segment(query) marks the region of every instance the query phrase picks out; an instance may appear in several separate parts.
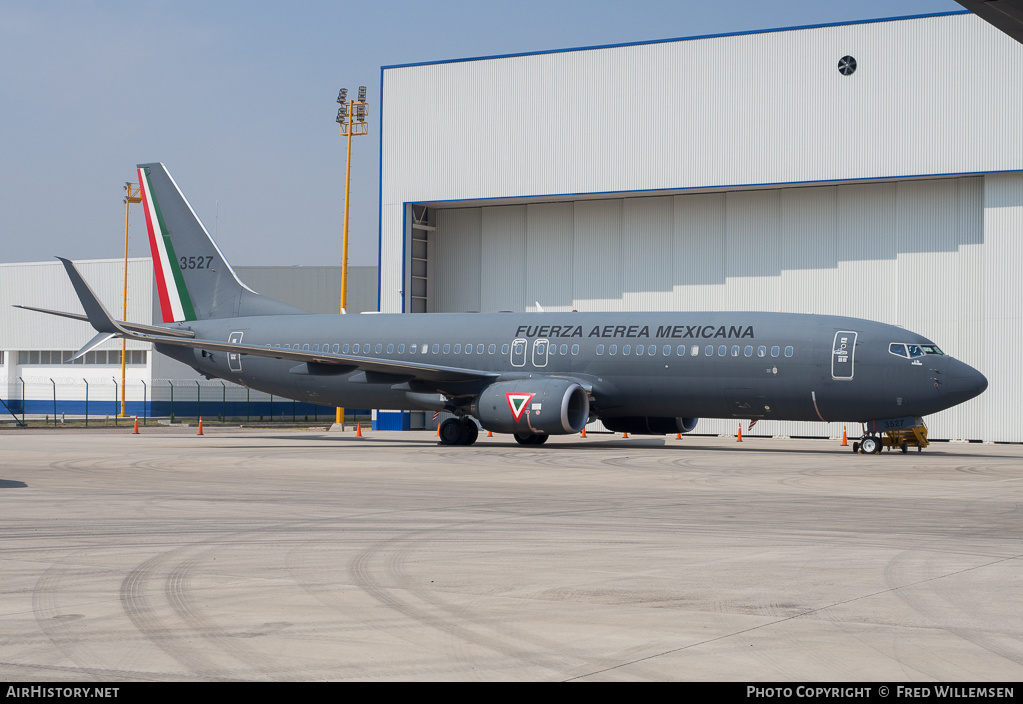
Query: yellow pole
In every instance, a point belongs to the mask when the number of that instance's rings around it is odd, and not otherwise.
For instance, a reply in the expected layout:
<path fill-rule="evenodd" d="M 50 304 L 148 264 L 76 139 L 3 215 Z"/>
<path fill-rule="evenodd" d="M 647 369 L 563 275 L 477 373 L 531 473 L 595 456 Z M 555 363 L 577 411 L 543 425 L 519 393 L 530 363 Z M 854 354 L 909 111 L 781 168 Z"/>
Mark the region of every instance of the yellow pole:
<path fill-rule="evenodd" d="M 340 313 L 345 314 L 347 306 L 347 282 L 348 248 L 349 203 L 350 195 L 351 153 L 351 141 L 353 129 L 354 109 L 354 101 L 349 101 L 349 111 L 348 115 L 349 123 L 348 127 L 345 202 L 343 226 L 343 241 L 341 285 Z M 336 424 L 343 424 L 344 418 L 344 407 L 338 407 L 336 413 Z"/>
<path fill-rule="evenodd" d="M 131 195 L 130 183 L 126 183 L 125 208 L 124 264 L 123 289 L 122 316 L 121 320 L 127 320 L 127 287 L 128 265 L 128 242 L 129 220 L 129 210 Z M 122 338 L 121 362 L 120 417 L 126 417 L 125 404 L 126 352 L 126 340 Z"/>

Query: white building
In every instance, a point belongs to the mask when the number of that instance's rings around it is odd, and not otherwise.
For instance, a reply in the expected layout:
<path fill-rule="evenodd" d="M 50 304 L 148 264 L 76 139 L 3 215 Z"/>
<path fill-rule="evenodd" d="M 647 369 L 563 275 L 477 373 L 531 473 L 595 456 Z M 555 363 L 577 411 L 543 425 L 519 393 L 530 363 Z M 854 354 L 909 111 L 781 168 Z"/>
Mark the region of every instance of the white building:
<path fill-rule="evenodd" d="M 380 302 L 382 312 L 536 310 L 649 310 L 758 310 L 850 315 L 901 325 L 932 338 L 948 352 L 985 372 L 991 385 L 980 398 L 928 419 L 932 437 L 1023 442 L 1019 404 L 1023 383 L 1013 352 L 1023 347 L 1018 272 L 1023 259 L 1023 46 L 972 14 L 926 16 L 382 68 Z M 797 435 L 839 435 L 842 425 L 770 422 L 756 431 Z M 735 432 L 735 421 L 701 421 L 699 432 Z"/>
<path fill-rule="evenodd" d="M 9 409 L 0 406 L 0 423 L 23 415 L 84 416 L 87 410 L 91 418 L 113 417 L 120 412 L 121 370 L 121 341 L 111 340 L 72 363 L 69 358 L 96 334 L 88 323 L 16 308 L 15 304 L 83 314 L 82 308 L 61 263 L 55 262 L 0 264 L 0 398 Z M 333 411 L 246 390 L 232 383 L 204 379 L 186 365 L 154 352 L 148 343 L 128 341 L 124 384 L 127 415 L 191 417 L 201 413 L 207 417 L 284 418 L 333 418 Z M 240 278 L 256 291 L 316 313 L 337 313 L 340 296 L 340 267 L 234 267 Z M 150 324 L 160 321 L 159 302 L 155 295 L 152 262 L 149 258 L 129 259 L 127 321 Z M 122 307 L 124 260 L 94 260 L 75 263 L 108 310 L 120 317 Z M 377 267 L 350 267 L 348 312 L 376 311 Z"/>

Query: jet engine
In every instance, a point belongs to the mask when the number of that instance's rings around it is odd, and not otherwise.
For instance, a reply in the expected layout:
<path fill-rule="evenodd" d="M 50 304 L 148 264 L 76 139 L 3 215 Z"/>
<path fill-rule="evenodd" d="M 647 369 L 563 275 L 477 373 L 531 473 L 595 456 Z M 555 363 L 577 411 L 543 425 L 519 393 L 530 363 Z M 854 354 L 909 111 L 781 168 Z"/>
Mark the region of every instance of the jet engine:
<path fill-rule="evenodd" d="M 589 399 L 585 390 L 577 383 L 568 380 L 547 378 L 534 378 L 494 383 L 484 389 L 474 403 L 471 411 L 484 429 L 495 432 L 521 434 L 545 435 L 578 433 L 584 428 L 589 416 Z"/>
<path fill-rule="evenodd" d="M 660 435 L 691 432 L 697 426 L 698 418 L 631 416 L 633 417 L 624 417 L 602 418 L 600 420 L 607 429 L 613 432 L 626 432 L 634 434 Z"/>

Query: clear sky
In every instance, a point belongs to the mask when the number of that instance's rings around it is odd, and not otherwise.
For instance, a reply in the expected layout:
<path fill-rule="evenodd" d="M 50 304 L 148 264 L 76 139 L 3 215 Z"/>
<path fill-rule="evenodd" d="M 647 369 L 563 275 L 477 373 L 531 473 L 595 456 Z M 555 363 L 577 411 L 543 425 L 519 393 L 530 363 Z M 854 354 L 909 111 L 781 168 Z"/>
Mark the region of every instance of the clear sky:
<path fill-rule="evenodd" d="M 287 2 L 188 0 L 115 2 L 3 0 L 0 10 L 0 262 L 47 261 L 56 255 L 79 259 L 120 257 L 123 253 L 123 186 L 140 162 L 163 161 L 231 262 L 238 265 L 299 265 L 339 263 L 345 146 L 334 121 L 338 88 L 369 86 L 370 135 L 354 139 L 350 263 L 377 264 L 379 129 L 372 116 L 379 109 L 380 66 L 481 56 L 962 10 L 953 0 L 524 0 L 502 3 L 461 0 L 406 0 Z M 149 256 L 140 207 L 132 206 L 131 255 Z"/>

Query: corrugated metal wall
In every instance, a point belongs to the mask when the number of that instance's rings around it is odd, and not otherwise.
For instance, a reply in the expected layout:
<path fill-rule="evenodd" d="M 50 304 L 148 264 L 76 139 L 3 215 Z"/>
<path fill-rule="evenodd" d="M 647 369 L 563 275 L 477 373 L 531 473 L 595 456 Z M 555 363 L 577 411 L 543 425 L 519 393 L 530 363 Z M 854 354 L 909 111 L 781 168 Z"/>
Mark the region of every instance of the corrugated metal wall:
<path fill-rule="evenodd" d="M 381 231 L 383 310 L 399 311 L 403 203 L 491 198 L 542 199 L 553 194 L 588 194 L 988 172 L 1023 168 L 1023 132 L 1017 126 L 1023 110 L 1023 46 L 970 13 L 942 16 L 437 64 L 386 68 L 383 72 Z M 842 77 L 836 63 L 846 53 L 858 59 L 855 74 Z"/>
<path fill-rule="evenodd" d="M 986 289 L 985 221 L 998 220 L 997 247 L 1019 246 L 1023 210 L 1023 174 L 992 177 L 992 193 L 985 195 L 984 177 L 976 177 L 584 201 L 557 204 L 439 209 L 431 256 L 433 310 L 467 310 L 478 300 L 481 311 L 534 310 L 536 300 L 547 310 L 748 310 L 847 315 L 899 325 L 932 338 L 946 351 L 988 373 L 994 385 L 999 370 L 987 368 L 986 344 L 1005 344 L 986 337 L 984 316 Z M 1023 441 L 1023 430 L 1010 423 L 991 423 L 991 414 L 1019 415 L 1001 396 L 990 391 L 978 399 L 929 419 L 933 437 Z M 815 423 L 764 423 L 757 432 L 803 435 L 841 434 L 841 427 Z M 735 432 L 732 421 L 706 421 L 701 431 Z M 1006 250 L 1003 256 L 1021 261 L 1018 250 Z"/>

